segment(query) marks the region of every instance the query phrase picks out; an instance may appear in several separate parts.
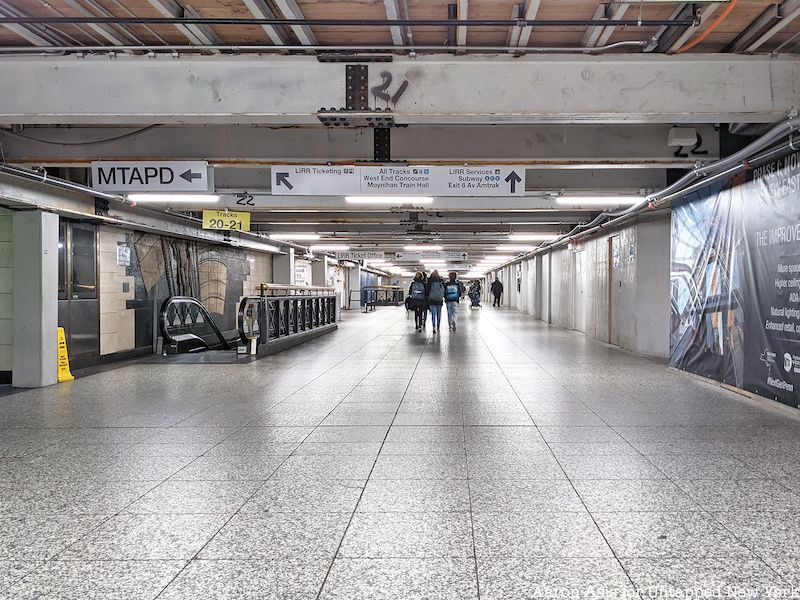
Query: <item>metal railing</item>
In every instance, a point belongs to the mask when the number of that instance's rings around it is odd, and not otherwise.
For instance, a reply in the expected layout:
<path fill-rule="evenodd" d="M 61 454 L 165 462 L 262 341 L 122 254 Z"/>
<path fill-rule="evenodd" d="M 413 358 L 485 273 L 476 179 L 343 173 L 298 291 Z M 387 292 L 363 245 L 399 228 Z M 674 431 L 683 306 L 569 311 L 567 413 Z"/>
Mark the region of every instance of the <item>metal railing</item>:
<path fill-rule="evenodd" d="M 335 288 L 326 286 L 301 286 L 295 285 L 263 283 L 258 288 L 263 296 L 310 296 L 331 294 L 335 294 Z"/>
<path fill-rule="evenodd" d="M 261 330 L 267 333 L 266 340 L 262 339 L 261 343 L 269 343 L 276 340 L 303 333 L 336 323 L 336 293 L 330 293 L 325 295 L 307 296 L 267 296 L 261 297 L 264 303 L 265 325 Z"/>
<path fill-rule="evenodd" d="M 348 310 L 353 301 L 357 300 L 360 306 L 364 306 L 365 312 L 369 312 L 373 310 L 378 306 L 397 306 L 403 304 L 405 300 L 405 291 L 403 287 L 399 286 L 366 286 L 358 290 L 351 290 L 348 300 Z"/>

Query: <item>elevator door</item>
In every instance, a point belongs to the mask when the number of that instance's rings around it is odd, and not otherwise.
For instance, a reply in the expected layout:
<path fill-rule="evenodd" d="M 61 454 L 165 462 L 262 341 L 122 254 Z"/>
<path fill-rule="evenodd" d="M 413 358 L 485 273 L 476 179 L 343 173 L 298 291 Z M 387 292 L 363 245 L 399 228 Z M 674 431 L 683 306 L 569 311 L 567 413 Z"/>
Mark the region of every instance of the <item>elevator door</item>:
<path fill-rule="evenodd" d="M 68 350 L 73 368 L 78 368 L 96 363 L 100 352 L 100 312 L 97 249 L 97 227 L 92 224 L 61 219 L 59 227 L 59 290 L 58 317 L 59 325 L 65 329 Z"/>

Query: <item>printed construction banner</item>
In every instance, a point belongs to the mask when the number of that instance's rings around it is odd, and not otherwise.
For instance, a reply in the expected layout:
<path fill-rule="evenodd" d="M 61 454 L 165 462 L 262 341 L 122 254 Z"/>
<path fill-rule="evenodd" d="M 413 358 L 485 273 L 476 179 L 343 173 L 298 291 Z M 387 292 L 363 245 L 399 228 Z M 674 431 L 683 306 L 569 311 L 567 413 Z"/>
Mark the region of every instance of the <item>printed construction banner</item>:
<path fill-rule="evenodd" d="M 798 407 L 800 392 L 800 153 L 794 153 L 739 175 L 723 187 L 710 188 L 688 197 L 673 209 L 671 268 L 671 366 L 702 375 Z"/>

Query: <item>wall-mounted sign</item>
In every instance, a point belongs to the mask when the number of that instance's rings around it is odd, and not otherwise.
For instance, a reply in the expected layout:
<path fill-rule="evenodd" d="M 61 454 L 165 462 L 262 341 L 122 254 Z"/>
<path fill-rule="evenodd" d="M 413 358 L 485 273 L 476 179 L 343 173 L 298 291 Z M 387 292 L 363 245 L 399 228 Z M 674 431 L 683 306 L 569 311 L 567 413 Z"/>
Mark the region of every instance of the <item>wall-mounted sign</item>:
<path fill-rule="evenodd" d="M 350 260 L 354 261 L 363 260 L 383 260 L 385 257 L 385 251 L 345 251 L 343 252 L 336 252 L 335 257 L 339 260 Z"/>
<path fill-rule="evenodd" d="M 250 231 L 250 212 L 238 212 L 223 210 L 204 210 L 202 227 L 203 229 L 218 230 Z"/>
<path fill-rule="evenodd" d="M 209 165 L 206 161 L 95 161 L 91 163 L 92 185 L 95 190 L 110 192 L 205 192 L 212 189 Z"/>
<path fill-rule="evenodd" d="M 124 243 L 117 243 L 117 266 L 130 266 L 131 262 L 131 249 L 129 245 Z"/>
<path fill-rule="evenodd" d="M 274 165 L 271 170 L 272 174 L 271 194 L 276 195 L 334 195 L 459 196 L 525 196 L 525 168 L 520 166 L 313 166 Z"/>

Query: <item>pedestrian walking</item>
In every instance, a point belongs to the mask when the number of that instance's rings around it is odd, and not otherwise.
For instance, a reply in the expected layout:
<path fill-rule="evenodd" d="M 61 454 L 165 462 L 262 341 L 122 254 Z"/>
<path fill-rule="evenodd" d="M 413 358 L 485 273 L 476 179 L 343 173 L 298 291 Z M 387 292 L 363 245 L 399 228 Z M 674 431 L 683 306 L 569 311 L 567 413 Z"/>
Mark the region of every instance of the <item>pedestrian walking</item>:
<path fill-rule="evenodd" d="M 424 278 L 422 272 L 417 272 L 413 280 L 410 285 L 408 295 L 408 305 L 414 310 L 416 331 L 421 332 L 424 326 L 424 319 L 428 306 L 428 302 L 426 286 L 424 282 Z"/>
<path fill-rule="evenodd" d="M 430 309 L 433 334 L 440 331 L 442 309 L 445 295 L 445 282 L 439 274 L 437 270 L 433 270 L 428 279 L 427 288 L 429 311 Z"/>
<path fill-rule="evenodd" d="M 493 307 L 501 306 L 501 297 L 504 291 L 504 287 L 502 283 L 496 275 L 495 279 L 491 285 L 491 292 L 494 298 Z"/>
<path fill-rule="evenodd" d="M 457 278 L 457 273 L 454 271 L 449 273 L 448 279 L 445 285 L 445 299 L 447 306 L 448 323 L 451 331 L 456 331 L 456 325 L 459 303 L 465 292 L 465 286 Z"/>

